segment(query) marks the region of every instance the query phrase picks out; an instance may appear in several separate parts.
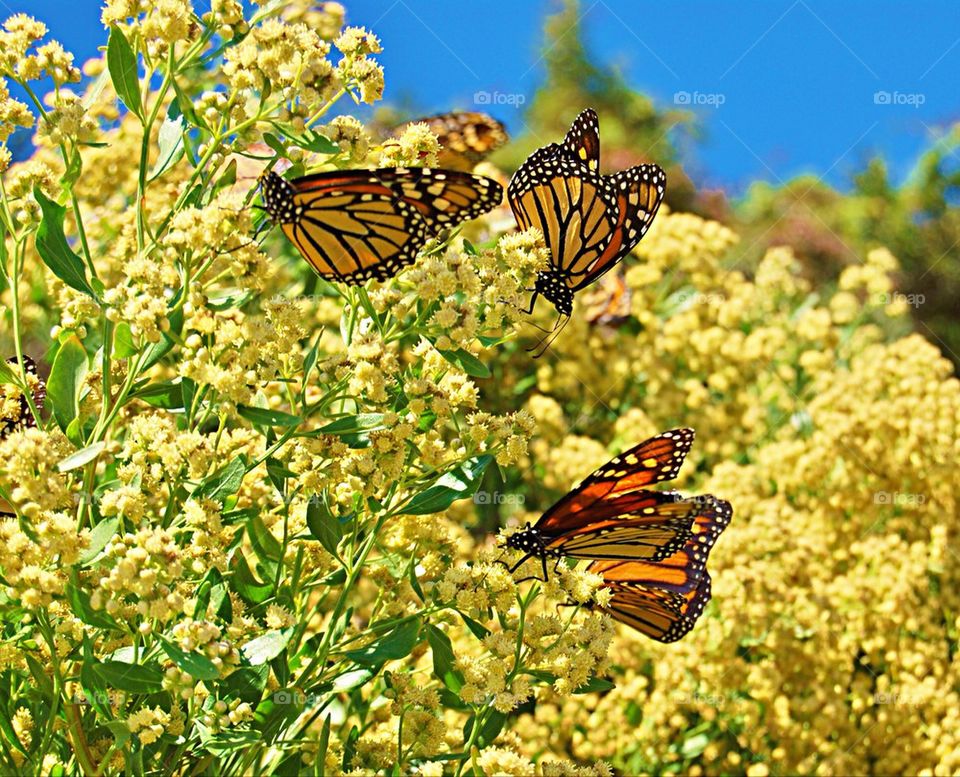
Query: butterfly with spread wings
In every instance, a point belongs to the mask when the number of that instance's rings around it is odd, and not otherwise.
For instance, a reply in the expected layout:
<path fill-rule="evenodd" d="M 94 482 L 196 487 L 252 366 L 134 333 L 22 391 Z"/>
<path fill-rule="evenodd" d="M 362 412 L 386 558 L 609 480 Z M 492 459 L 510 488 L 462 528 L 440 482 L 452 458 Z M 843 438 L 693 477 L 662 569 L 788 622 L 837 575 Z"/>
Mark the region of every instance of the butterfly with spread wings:
<path fill-rule="evenodd" d="M 419 118 L 395 127 L 391 134 L 397 136 L 410 125 L 416 123 L 425 123 L 438 138 L 441 148 L 438 161 L 440 167 L 455 170 L 471 170 L 480 162 L 507 142 L 509 137 L 504 126 L 501 122 L 482 112 L 455 112 Z"/>
<path fill-rule="evenodd" d="M 658 210 L 665 192 L 666 178 L 664 171 L 656 164 L 644 164 L 609 175 L 599 173 L 599 127 L 597 113 L 588 108 L 577 117 L 561 143 L 548 145 L 537 150 L 518 169 L 508 184 L 508 202 L 521 229 L 540 228 L 550 253 L 550 269 L 538 273 L 527 313 L 532 311 L 537 298 L 542 296 L 554 304 L 559 314 L 554 330 L 541 343 L 540 356 L 572 315 L 574 294 L 595 281 L 620 262 L 646 234 Z"/>
<path fill-rule="evenodd" d="M 710 495 L 685 498 L 674 491 L 649 491 L 648 486 L 675 478 L 695 437 L 692 429 L 675 429 L 653 437 L 609 461 L 544 513 L 535 525 L 528 525 L 506 538 L 506 546 L 525 554 L 510 570 L 514 571 L 530 558 L 539 558 L 546 579 L 548 559 L 590 559 L 590 570 L 604 574 L 606 586 L 612 590 L 610 613 L 625 622 L 632 623 L 618 614 L 616 603 L 630 602 L 624 608 L 641 607 L 635 601 L 658 602 L 657 606 L 683 615 L 704 598 L 695 594 L 705 577 L 708 553 L 733 516 L 729 503 Z M 709 582 L 705 593 L 709 599 Z"/>
<path fill-rule="evenodd" d="M 463 172 L 425 168 L 386 168 L 375 170 L 341 170 L 305 176 L 288 181 L 271 171 L 265 171 L 259 178 L 264 210 L 322 278 L 351 285 L 358 285 L 370 279 L 385 280 L 394 276 L 400 269 L 413 263 L 426 242 L 445 230 L 490 211 L 502 201 L 502 186 L 492 179 Z"/>

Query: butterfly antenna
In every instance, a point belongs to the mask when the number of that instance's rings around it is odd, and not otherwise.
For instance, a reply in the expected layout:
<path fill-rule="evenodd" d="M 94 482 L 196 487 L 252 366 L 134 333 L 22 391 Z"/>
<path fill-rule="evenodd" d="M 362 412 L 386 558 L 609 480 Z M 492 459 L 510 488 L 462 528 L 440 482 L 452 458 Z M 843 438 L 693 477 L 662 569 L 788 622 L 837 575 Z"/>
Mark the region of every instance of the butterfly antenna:
<path fill-rule="evenodd" d="M 558 319 L 553 329 L 540 340 L 537 345 L 527 349 L 528 351 L 535 352 L 532 358 L 536 359 L 541 357 L 549 348 L 553 342 L 569 321 L 570 317 L 562 314 Z"/>

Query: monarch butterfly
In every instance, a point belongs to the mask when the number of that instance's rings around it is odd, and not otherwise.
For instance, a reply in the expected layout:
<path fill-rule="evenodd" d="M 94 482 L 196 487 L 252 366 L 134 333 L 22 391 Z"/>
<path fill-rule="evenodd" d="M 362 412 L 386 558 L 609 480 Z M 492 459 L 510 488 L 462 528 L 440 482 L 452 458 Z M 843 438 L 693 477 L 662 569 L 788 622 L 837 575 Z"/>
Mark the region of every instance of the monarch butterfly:
<path fill-rule="evenodd" d="M 35 426 L 37 422 L 31 410 L 26 396 L 21 388 L 12 383 L 0 384 L 0 440 L 4 439 L 14 432 Z M 23 356 L 23 364 L 27 379 L 27 387 L 32 392 L 34 404 L 38 411 L 42 410 L 46 395 L 46 384 L 38 374 L 37 365 L 31 357 Z M 7 501 L 0 497 L 0 515 L 15 515 L 14 511 Z M 6 364 L 12 365 L 15 371 L 18 371 L 17 356 L 6 359 Z"/>
<path fill-rule="evenodd" d="M 479 112 L 450 112 L 438 115 L 419 118 L 396 127 L 391 134 L 396 136 L 412 123 L 425 123 L 438 138 L 441 148 L 438 160 L 440 166 L 454 170 L 471 170 L 477 164 L 507 142 L 509 137 L 503 124 L 489 115 Z"/>
<path fill-rule="evenodd" d="M 626 321 L 630 316 L 632 295 L 622 273 L 616 273 L 605 276 L 595 286 L 584 293 L 585 315 L 588 322 L 592 325 L 614 327 Z"/>
<path fill-rule="evenodd" d="M 439 235 L 441 231 L 483 214 L 497 206 L 502 198 L 502 187 L 491 179 L 462 172 L 423 168 L 385 168 L 376 170 L 342 170 L 311 175 L 287 181 L 271 171 L 265 171 L 259 179 L 264 207 L 271 221 L 280 225 L 284 233 L 322 278 L 355 286 L 369 279 L 386 280 L 414 261 L 426 241 Z"/>
<path fill-rule="evenodd" d="M 506 546 L 525 553 L 514 569 L 531 557 L 540 558 L 545 578 L 548 558 L 605 559 L 630 560 L 648 576 L 643 579 L 679 593 L 686 593 L 695 587 L 704 571 L 709 550 L 728 523 L 732 514 L 729 504 L 710 495 L 684 498 L 677 493 L 646 490 L 646 486 L 675 478 L 694 440 L 694 430 L 677 429 L 661 433 L 616 457 L 589 476 L 577 487 L 546 511 L 534 526 L 529 525 L 507 538 Z"/>
<path fill-rule="evenodd" d="M 602 575 L 604 579 L 603 587 L 611 593 L 606 606 L 594 608 L 607 612 L 617 620 L 660 642 L 669 643 L 679 640 L 692 629 L 711 597 L 712 583 L 709 572 L 703 571 L 698 584 L 686 593 L 681 594 L 644 583 L 638 579 L 643 573 L 633 569 L 632 562 L 596 561 L 588 567 L 588 571 Z"/>
<path fill-rule="evenodd" d="M 518 169 L 508 184 L 508 202 L 521 229 L 537 226 L 543 234 L 551 255 L 549 270 L 538 273 L 527 313 L 532 311 L 537 298 L 541 295 L 554 304 L 559 315 L 551 337 L 544 338 L 544 350 L 572 316 L 574 294 L 595 281 L 624 258 L 645 235 L 657 212 L 664 195 L 666 180 L 665 172 L 656 164 L 644 164 L 606 176 L 599 173 L 599 128 L 597 114 L 588 108 L 577 117 L 561 143 L 549 145 L 536 150 Z"/>

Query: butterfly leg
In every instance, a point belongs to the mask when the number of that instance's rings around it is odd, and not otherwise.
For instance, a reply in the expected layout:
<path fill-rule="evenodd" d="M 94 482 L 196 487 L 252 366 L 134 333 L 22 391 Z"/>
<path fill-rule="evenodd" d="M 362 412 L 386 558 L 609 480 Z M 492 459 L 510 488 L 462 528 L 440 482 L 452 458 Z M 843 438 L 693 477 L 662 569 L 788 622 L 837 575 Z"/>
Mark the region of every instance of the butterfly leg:
<path fill-rule="evenodd" d="M 553 329 L 533 347 L 526 349 L 529 351 L 535 351 L 533 358 L 540 358 L 550 346 L 566 325 L 570 318 L 569 316 L 561 315 L 557 320 L 557 322 Z"/>

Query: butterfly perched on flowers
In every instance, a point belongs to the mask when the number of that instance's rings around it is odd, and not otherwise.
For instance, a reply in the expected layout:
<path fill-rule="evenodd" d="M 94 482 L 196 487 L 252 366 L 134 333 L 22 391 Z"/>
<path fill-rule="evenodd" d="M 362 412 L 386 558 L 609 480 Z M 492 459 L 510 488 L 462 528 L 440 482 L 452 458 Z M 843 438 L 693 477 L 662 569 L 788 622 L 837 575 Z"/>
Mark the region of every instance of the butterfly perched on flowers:
<path fill-rule="evenodd" d="M 443 114 L 419 118 L 398 126 L 391 132 L 396 137 L 411 124 L 424 122 L 437 137 L 441 146 L 438 162 L 440 167 L 456 170 L 471 170 L 480 162 L 507 142 L 509 137 L 504 126 L 501 122 L 482 112 L 449 112 Z"/>
<path fill-rule="evenodd" d="M 657 212 L 665 192 L 666 178 L 664 171 L 656 164 L 644 164 L 608 175 L 599 173 L 599 127 L 597 113 L 588 108 L 577 117 L 561 143 L 542 147 L 530 155 L 511 178 L 507 192 L 510 206 L 521 229 L 540 228 L 550 253 L 550 269 L 538 273 L 528 311 L 532 311 L 538 296 L 542 296 L 554 304 L 559 314 L 552 336 L 556 336 L 572 315 L 574 294 L 594 282 L 624 258 L 646 234 Z"/>
<path fill-rule="evenodd" d="M 385 168 L 374 170 L 340 170 L 305 176 L 288 181 L 271 171 L 265 171 L 259 179 L 264 210 L 322 278 L 351 285 L 360 284 L 370 279 L 386 280 L 414 261 L 424 244 L 444 230 L 481 215 L 496 207 L 502 199 L 502 186 L 492 179 L 463 172 L 425 168 Z"/>
<path fill-rule="evenodd" d="M 652 491 L 646 487 L 675 478 L 695 437 L 692 429 L 676 429 L 662 433 L 626 451 L 605 464 L 545 512 L 538 521 L 508 536 L 505 545 L 524 554 L 512 571 L 530 558 L 539 558 L 546 579 L 548 559 L 591 559 L 589 570 L 604 574 L 605 586 L 611 589 L 610 613 L 633 626 L 629 615 L 620 616 L 621 610 L 632 613 L 638 599 L 669 608 L 669 612 L 686 617 L 709 598 L 709 584 L 697 595 L 705 576 L 708 553 L 733 516 L 730 504 L 711 495 L 684 497 L 674 491 Z"/>

